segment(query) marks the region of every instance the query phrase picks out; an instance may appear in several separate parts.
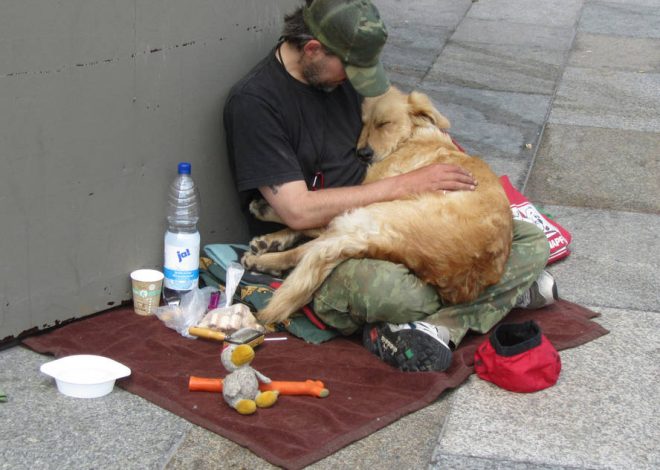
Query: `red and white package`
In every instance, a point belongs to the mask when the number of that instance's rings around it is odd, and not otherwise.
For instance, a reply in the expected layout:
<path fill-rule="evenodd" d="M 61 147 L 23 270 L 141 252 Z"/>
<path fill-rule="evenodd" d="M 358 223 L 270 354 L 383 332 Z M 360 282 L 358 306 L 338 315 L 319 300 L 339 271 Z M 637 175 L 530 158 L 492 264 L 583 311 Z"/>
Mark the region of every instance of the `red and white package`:
<path fill-rule="evenodd" d="M 524 221 L 535 224 L 544 231 L 550 245 L 550 255 L 547 264 L 554 262 L 571 254 L 568 247 L 572 238 L 569 232 L 555 221 L 548 218 L 543 214 L 523 195 L 515 188 L 512 185 L 508 177 L 505 175 L 500 177 L 500 181 L 509 200 L 514 219 Z"/>

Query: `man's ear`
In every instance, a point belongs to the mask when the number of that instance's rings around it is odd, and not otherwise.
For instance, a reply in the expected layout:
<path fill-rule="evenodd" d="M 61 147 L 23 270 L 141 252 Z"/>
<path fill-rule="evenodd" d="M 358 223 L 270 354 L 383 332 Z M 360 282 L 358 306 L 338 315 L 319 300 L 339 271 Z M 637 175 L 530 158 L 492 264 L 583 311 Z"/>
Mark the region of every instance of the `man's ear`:
<path fill-rule="evenodd" d="M 320 52 L 324 52 L 324 47 L 318 40 L 314 39 L 309 39 L 311 40 L 307 41 L 303 47 L 303 52 L 312 56 Z"/>
<path fill-rule="evenodd" d="M 413 121 L 421 119 L 427 122 L 430 122 L 440 129 L 447 129 L 451 126 L 449 120 L 441 114 L 435 107 L 427 95 L 419 92 L 414 91 L 409 94 L 408 101 L 411 110 L 411 114 Z"/>

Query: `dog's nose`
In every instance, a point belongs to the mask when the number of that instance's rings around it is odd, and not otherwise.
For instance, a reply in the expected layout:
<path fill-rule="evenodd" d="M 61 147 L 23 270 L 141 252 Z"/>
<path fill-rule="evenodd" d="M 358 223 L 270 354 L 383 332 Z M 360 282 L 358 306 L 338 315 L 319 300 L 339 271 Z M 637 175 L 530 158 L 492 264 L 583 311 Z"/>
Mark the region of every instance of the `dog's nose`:
<path fill-rule="evenodd" d="M 366 163 L 370 163 L 372 161 L 374 153 L 372 148 L 369 146 L 368 146 L 358 149 L 357 150 L 357 155 L 360 160 Z"/>

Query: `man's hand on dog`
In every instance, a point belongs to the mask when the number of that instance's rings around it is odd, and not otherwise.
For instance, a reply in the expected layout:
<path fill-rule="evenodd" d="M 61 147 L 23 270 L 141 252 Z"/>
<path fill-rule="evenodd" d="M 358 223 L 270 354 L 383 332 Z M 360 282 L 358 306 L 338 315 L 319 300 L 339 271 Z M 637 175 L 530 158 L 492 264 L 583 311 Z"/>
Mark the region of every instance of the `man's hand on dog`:
<path fill-rule="evenodd" d="M 478 183 L 468 171 L 459 166 L 440 163 L 435 163 L 399 176 L 405 183 L 406 187 L 410 188 L 410 193 L 420 193 L 430 191 L 436 191 L 440 190 L 445 191 L 470 190 L 471 191 L 475 189 Z"/>

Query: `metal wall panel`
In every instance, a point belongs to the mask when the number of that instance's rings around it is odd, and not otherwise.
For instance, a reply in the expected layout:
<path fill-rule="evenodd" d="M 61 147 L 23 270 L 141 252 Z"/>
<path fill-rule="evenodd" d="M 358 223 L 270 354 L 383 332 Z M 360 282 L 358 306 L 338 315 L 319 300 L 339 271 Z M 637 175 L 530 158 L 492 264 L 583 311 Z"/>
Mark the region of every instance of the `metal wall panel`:
<path fill-rule="evenodd" d="M 294 0 L 62 0 L 3 0 L 0 18 L 0 260 L 0 342 L 66 320 L 98 312 L 130 299 L 129 271 L 142 267 L 161 268 L 167 187 L 175 175 L 177 161 L 192 161 L 194 178 L 201 189 L 202 205 L 200 228 L 203 243 L 247 240 L 225 154 L 221 112 L 228 88 L 270 49 L 279 35 L 282 16 L 301 2 Z"/>

